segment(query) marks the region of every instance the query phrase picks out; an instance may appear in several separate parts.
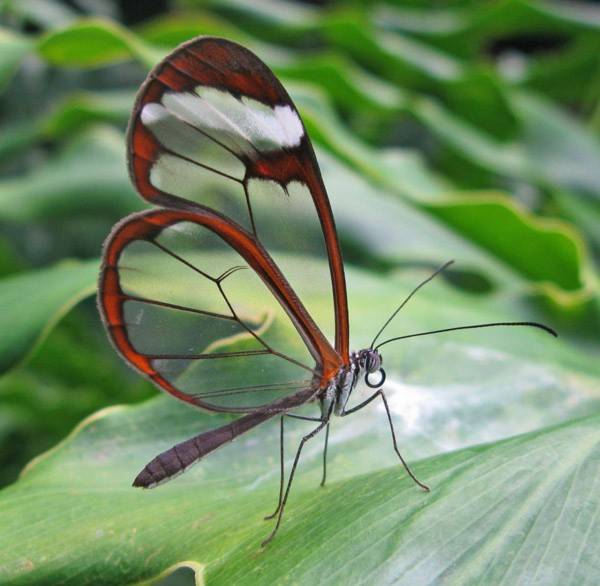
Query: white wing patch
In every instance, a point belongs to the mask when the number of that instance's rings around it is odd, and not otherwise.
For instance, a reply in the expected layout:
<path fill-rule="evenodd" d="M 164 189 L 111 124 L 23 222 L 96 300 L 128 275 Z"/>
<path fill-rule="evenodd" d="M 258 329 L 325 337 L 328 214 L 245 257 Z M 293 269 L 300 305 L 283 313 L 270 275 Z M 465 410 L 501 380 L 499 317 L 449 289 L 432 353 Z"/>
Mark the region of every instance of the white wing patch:
<path fill-rule="evenodd" d="M 184 156 L 192 157 L 199 162 L 213 166 L 194 155 L 199 151 L 200 134 L 224 150 L 229 150 L 238 155 L 244 155 L 253 158 L 259 153 L 265 153 L 298 146 L 304 134 L 302 123 L 297 113 L 288 105 L 278 105 L 273 108 L 244 96 L 240 99 L 227 92 L 220 91 L 214 88 L 199 86 L 192 92 L 166 92 L 162 97 L 162 104 L 154 103 L 145 105 L 141 113 L 142 123 L 151 130 L 158 140 L 168 148 Z M 191 152 L 183 152 L 186 141 Z M 228 172 L 223 169 L 217 169 L 223 172 Z M 198 134 L 193 134 L 194 128 Z"/>
<path fill-rule="evenodd" d="M 295 111 L 291 109 L 289 105 L 282 106 L 276 106 L 274 110 L 275 116 L 284 132 L 285 138 L 281 145 L 288 147 L 294 147 L 299 145 L 304 134 L 304 131 L 301 120 Z"/>

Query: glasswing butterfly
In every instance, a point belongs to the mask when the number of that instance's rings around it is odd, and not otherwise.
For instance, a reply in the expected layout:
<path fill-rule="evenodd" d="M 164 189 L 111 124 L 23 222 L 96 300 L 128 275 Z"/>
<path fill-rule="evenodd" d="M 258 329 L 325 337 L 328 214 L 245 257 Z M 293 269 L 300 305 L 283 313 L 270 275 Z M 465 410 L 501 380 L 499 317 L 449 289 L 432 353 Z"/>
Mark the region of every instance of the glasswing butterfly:
<path fill-rule="evenodd" d="M 242 414 L 233 422 L 185 441 L 155 457 L 138 475 L 133 486 L 150 488 L 170 479 L 221 446 L 273 417 L 280 417 L 280 487 L 275 526 L 264 544 L 271 540 L 279 527 L 303 444 L 326 429 L 322 485 L 325 481 L 327 442 L 331 415 L 347 416 L 379 397 L 386 410 L 394 449 L 411 478 L 425 490 L 429 489 L 413 475 L 398 449 L 383 385 L 386 377 L 379 348 L 398 337 L 376 344 L 382 332 L 415 292 L 450 263 L 421 283 L 386 321 L 369 347 L 352 353 L 349 348 L 349 324 L 344 267 L 332 211 L 310 140 L 294 103 L 270 69 L 248 49 L 225 39 L 198 37 L 178 47 L 151 71 L 138 93 L 128 129 L 127 146 L 130 175 L 139 194 L 157 208 L 128 216 L 115 226 L 105 244 L 98 296 L 100 313 L 111 341 L 125 361 L 163 390 L 185 402 L 207 410 Z M 285 416 L 311 420 L 318 425 L 301 440 L 286 485 L 284 481 L 283 433 Z M 285 271 L 295 261 L 282 249 L 322 254 L 328 262 L 303 264 L 301 271 Z M 315 289 L 327 290 L 329 312 L 316 323 L 311 302 Z M 375 393 L 361 403 L 348 409 L 349 398 L 362 376 Z M 312 418 L 290 412 L 308 402 L 319 402 L 321 416 Z M 529 325 L 553 331 L 532 321 L 458 327 L 450 330 L 497 325 Z M 325 333 L 333 334 L 333 346 Z"/>

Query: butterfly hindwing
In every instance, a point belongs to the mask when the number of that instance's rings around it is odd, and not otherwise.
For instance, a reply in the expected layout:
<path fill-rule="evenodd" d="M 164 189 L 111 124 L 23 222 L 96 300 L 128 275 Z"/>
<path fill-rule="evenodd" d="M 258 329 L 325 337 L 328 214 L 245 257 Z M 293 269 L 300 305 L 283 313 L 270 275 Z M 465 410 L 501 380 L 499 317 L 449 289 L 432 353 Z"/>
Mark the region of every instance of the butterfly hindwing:
<path fill-rule="evenodd" d="M 124 358 L 157 385 L 182 400 L 211 410 L 244 412 L 261 409 L 302 392 L 305 398 L 307 387 L 317 391 L 340 366 L 339 356 L 324 337 L 267 253 L 250 235 L 227 219 L 209 210 L 155 210 L 132 215 L 116 226 L 106 244 L 100 287 L 99 304 L 110 337 Z M 286 409 L 292 403 L 284 401 Z"/>

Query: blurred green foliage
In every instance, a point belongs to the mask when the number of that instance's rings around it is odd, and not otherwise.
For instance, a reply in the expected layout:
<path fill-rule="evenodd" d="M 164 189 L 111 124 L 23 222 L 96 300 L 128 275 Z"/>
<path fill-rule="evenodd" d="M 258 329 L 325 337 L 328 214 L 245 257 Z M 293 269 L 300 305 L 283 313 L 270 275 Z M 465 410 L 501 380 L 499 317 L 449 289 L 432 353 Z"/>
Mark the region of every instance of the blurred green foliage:
<path fill-rule="evenodd" d="M 546 362 L 571 373 L 560 384 L 581 376 L 589 382 L 570 391 L 586 408 L 557 417 L 551 403 L 536 402 L 540 417 L 515 428 L 489 414 L 488 426 L 500 429 L 498 436 L 473 435 L 471 442 L 500 438 L 598 412 L 599 374 L 595 365 L 600 347 L 600 309 L 598 287 L 600 231 L 600 9 L 592 3 L 536 0 L 431 3 L 418 0 L 341 1 L 321 6 L 276 0 L 185 0 L 155 3 L 63 2 L 56 0 L 5 0 L 0 3 L 0 361 L 0 484 L 10 484 L 27 461 L 63 438 L 85 416 L 109 404 L 138 401 L 154 394 L 153 388 L 122 365 L 106 341 L 91 299 L 102 242 L 115 220 L 145 206 L 130 185 L 125 165 L 124 131 L 134 95 L 148 68 L 179 43 L 201 34 L 225 36 L 245 44 L 273 68 L 294 97 L 318 151 L 348 264 L 375 279 L 409 275 L 416 281 L 423 272 L 453 257 L 457 263 L 443 300 L 435 303 L 460 316 L 465 308 L 490 307 L 509 319 L 537 318 L 555 325 L 561 332 L 562 348 Z M 182 550 L 164 562 L 163 569 L 190 554 Z M 371 333 L 359 326 L 352 333 L 359 340 Z M 428 311 L 414 325 L 426 326 Z"/>

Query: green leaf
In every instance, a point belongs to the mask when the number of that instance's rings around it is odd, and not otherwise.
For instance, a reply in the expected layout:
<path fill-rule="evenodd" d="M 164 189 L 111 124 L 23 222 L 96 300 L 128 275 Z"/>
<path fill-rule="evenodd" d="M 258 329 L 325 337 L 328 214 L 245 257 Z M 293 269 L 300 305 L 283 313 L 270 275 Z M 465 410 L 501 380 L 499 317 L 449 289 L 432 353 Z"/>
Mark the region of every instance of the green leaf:
<path fill-rule="evenodd" d="M 23 59 L 31 50 L 32 46 L 32 42 L 24 36 L 18 35 L 6 29 L 0 28 L 0 92 L 3 91 L 10 81 Z"/>
<path fill-rule="evenodd" d="M 391 0 L 376 12 L 378 22 L 383 26 L 396 30 L 412 33 L 442 49 L 470 59 L 479 58 L 484 50 L 495 40 L 542 32 L 548 35 L 562 35 L 574 38 L 594 34 L 600 22 L 600 17 L 597 8 L 588 3 L 527 0 L 506 0 L 492 4 L 455 3 L 451 6 L 433 10 L 431 6 L 411 8 L 396 0 Z"/>
<path fill-rule="evenodd" d="M 0 236 L 0 278 L 17 272 L 22 269 L 22 264 L 15 251 L 13 242 L 3 235 L 4 236 Z"/>
<path fill-rule="evenodd" d="M 482 131 L 488 133 L 503 142 L 516 138 L 520 129 L 518 120 L 513 110 L 512 105 L 506 95 L 506 91 L 503 82 L 490 70 L 483 67 L 474 68 L 466 71 L 464 76 L 460 79 L 445 85 L 441 92 L 441 96 L 445 101 L 448 109 Z M 490 116 L 491 111 L 494 115 Z"/>
<path fill-rule="evenodd" d="M 333 53 L 321 53 L 306 57 L 281 59 L 276 56 L 272 66 L 277 75 L 286 80 L 304 81 L 316 84 L 326 92 L 334 103 L 345 111 L 354 113 L 361 112 L 388 117 L 393 113 L 398 113 L 404 101 L 404 95 L 400 89 L 375 76 L 369 74 L 340 55 Z"/>
<path fill-rule="evenodd" d="M 24 222 L 42 219 L 82 216 L 96 216 L 100 214 L 115 219 L 142 206 L 142 200 L 137 197 L 127 175 L 123 134 L 109 127 L 95 127 L 79 135 L 67 144 L 59 155 L 44 166 L 18 178 L 0 181 L 0 217 L 14 222 Z M 68 121 L 63 119 L 61 123 L 56 119 L 48 121 L 50 125 L 62 125 L 62 131 L 67 132 L 69 124 L 74 124 L 74 120 Z"/>
<path fill-rule="evenodd" d="M 4 309 L 0 315 L 0 373 L 14 366 L 33 350 L 39 342 L 63 316 L 79 301 L 93 292 L 99 265 L 96 261 L 81 262 L 69 261 L 50 268 L 24 273 L 5 278 L 0 281 L 0 306 Z"/>
<path fill-rule="evenodd" d="M 523 280 L 511 267 L 496 259 L 457 231 L 450 229 L 440 221 L 411 203 L 400 198 L 392 191 L 377 187 L 325 151 L 318 152 L 320 165 L 331 199 L 337 226 L 347 261 L 372 267 L 375 263 L 389 268 L 424 263 L 432 267 L 441 265 L 445 260 L 455 259 L 462 270 L 477 273 L 501 290 L 517 290 L 523 286 Z M 419 159 L 404 153 L 393 158 L 396 167 L 399 186 L 406 182 L 420 182 Z M 423 177 L 424 190 L 427 186 L 427 180 Z"/>
<path fill-rule="evenodd" d="M 232 22 L 220 18 L 213 14 L 196 10 L 188 13 L 184 12 L 169 13 L 145 23 L 136 28 L 136 33 L 146 42 L 156 46 L 161 46 L 172 48 L 196 36 L 203 35 L 217 36 L 235 40 L 247 46 L 258 43 L 255 39 L 235 27 Z"/>
<path fill-rule="evenodd" d="M 556 2 L 534 2 L 530 0 L 526 4 L 538 12 L 540 16 L 552 21 L 559 27 L 565 28 L 569 27 L 573 30 L 590 31 L 600 31 L 600 10 L 595 6 L 582 3 L 571 3 L 567 4 Z"/>
<path fill-rule="evenodd" d="M 134 58 L 138 59 L 148 67 L 152 66 L 162 57 L 162 53 L 147 45 L 126 29 L 114 22 L 101 19 L 89 19 L 79 21 L 73 25 L 58 31 L 52 31 L 40 39 L 37 48 L 40 55 L 51 63 L 65 67 L 97 67 L 118 61 Z"/>
<path fill-rule="evenodd" d="M 594 483 L 598 473 L 599 436 L 597 428 L 598 416 L 560 428 L 547 430 L 495 444 L 475 447 L 429 460 L 416 467 L 436 487 L 430 496 L 419 494 L 407 480 L 399 486 L 397 470 L 387 470 L 335 484 L 330 492 L 323 491 L 314 495 L 303 494 L 304 500 L 292 514 L 296 526 L 270 548 L 257 563 L 252 551 L 252 537 L 246 537 L 232 555 L 211 564 L 204 571 L 204 578 L 212 584 L 277 582 L 292 578 L 296 584 L 388 583 L 406 585 L 435 583 L 440 580 L 448 584 L 507 583 L 530 583 L 538 579 L 547 584 L 574 585 L 593 580 L 599 568 L 594 553 L 600 503 Z"/>
<path fill-rule="evenodd" d="M 0 138 L 0 160 L 4 161 L 14 155 L 24 151 L 40 140 L 41 134 L 39 126 L 36 121 L 24 121 L 26 122 L 14 123 L 4 128 Z"/>
<path fill-rule="evenodd" d="M 9 0 L 4 3 L 3 8 L 11 17 L 16 18 L 22 21 L 33 23 L 41 28 L 50 28 L 68 25 L 77 19 L 79 13 L 75 9 L 68 6 L 58 0 L 18 0 L 18 2 Z"/>
<path fill-rule="evenodd" d="M 599 68 L 600 35 L 577 35 L 567 47 L 559 53 L 541 57 L 529 65 L 519 81 L 522 85 L 535 91 L 540 95 L 561 100 L 568 104 L 572 104 L 575 100 L 586 109 L 593 109 L 597 103 L 598 91 L 598 84 L 600 83 Z M 577 96 L 573 96 L 573 87 L 582 87 Z"/>
<path fill-rule="evenodd" d="M 600 234 L 597 227 L 600 226 L 600 202 L 583 194 L 574 191 L 562 190 L 555 190 L 553 193 L 553 199 L 561 210 L 562 214 L 576 224 L 586 235 L 590 241 L 591 245 L 596 251 L 600 250 Z"/>
<path fill-rule="evenodd" d="M 591 195 L 600 194 L 600 175 L 598 163 L 600 159 L 600 144 L 580 123 L 544 99 L 532 93 L 512 91 L 508 98 L 523 130 L 518 142 L 503 145 L 490 136 L 461 120 L 432 100 L 423 98 L 412 103 L 411 112 L 450 148 L 461 154 L 466 161 L 493 173 L 543 185 L 547 184 L 588 190 Z"/>
<path fill-rule="evenodd" d="M 14 482 L 23 466 L 35 456 L 48 449 L 64 438 L 65 434 L 84 418 L 107 404 L 119 402 L 136 402 L 154 395 L 153 386 L 124 365 L 115 364 L 114 350 L 99 327 L 97 314 L 93 301 L 88 302 L 70 312 L 57 324 L 25 363 L 0 377 L 0 446 L 10 446 L 10 449 L 0 449 L 0 487 Z M 48 307 L 48 320 L 53 317 Z"/>
<path fill-rule="evenodd" d="M 501 194 L 488 194 L 430 206 L 432 211 L 459 232 L 466 235 L 486 249 L 492 250 L 509 265 L 533 282 L 541 283 L 546 282 L 555 289 L 554 293 L 558 296 L 563 292 L 580 293 L 585 286 L 582 268 L 584 252 L 583 245 L 576 232 L 570 229 L 566 223 L 539 218 L 529 213 Z M 514 246 L 514 242 L 527 242 L 527 254 Z"/>
<path fill-rule="evenodd" d="M 600 201 L 600 141 L 585 129 L 580 122 L 545 99 L 532 93 L 515 92 L 511 98 L 524 130 L 523 143 L 526 157 L 530 160 L 537 176 L 548 183 L 569 189 L 577 189 Z"/>
<path fill-rule="evenodd" d="M 457 152 L 469 163 L 500 175 L 521 177 L 529 180 L 533 173 L 525 156 L 522 145 L 517 142 L 504 144 L 457 117 L 436 101 L 426 98 L 420 98 L 412 103 L 411 113 L 439 140 L 443 143 L 445 147 Z"/>
<path fill-rule="evenodd" d="M 38 142 L 48 140 L 55 140 L 70 136 L 89 125 L 100 122 L 112 122 L 124 125 L 128 119 L 131 112 L 134 97 L 133 92 L 125 91 L 107 91 L 105 92 L 79 92 L 71 95 L 58 103 L 50 114 L 46 114 L 39 120 L 21 122 L 7 127 L 0 137 L 0 160 L 17 155 Z"/>
<path fill-rule="evenodd" d="M 104 584 L 127 584 L 156 577 L 182 564 L 193 568 L 210 584 L 276 583 L 293 578 L 295 584 L 372 582 L 408 584 L 423 583 L 443 574 L 450 583 L 499 582 L 503 577 L 516 584 L 542 574 L 545 584 L 579 584 L 593 578 L 598 570 L 594 554 L 599 504 L 593 481 L 598 473 L 598 417 L 506 441 L 439 456 L 415 465 L 416 472 L 434 487 L 430 495 L 419 492 L 397 467 L 340 478 L 339 467 L 352 468 L 347 451 L 352 445 L 337 444 L 329 475 L 337 467 L 339 476 L 324 489 L 318 489 L 318 449 L 315 445 L 296 485 L 281 532 L 265 552 L 258 545 L 270 527 L 260 518 L 273 506 L 276 488 L 273 457 L 277 447 L 265 437 L 241 440 L 172 485 L 147 494 L 128 486 L 131 474 L 166 441 L 154 442 L 142 428 L 156 425 L 158 415 L 183 432 L 181 416 L 146 408 L 129 409 L 112 408 L 88 420 L 60 448 L 37 462 L 14 488 L 3 491 L 0 502 L 3 518 L 1 533 L 15 548 L 4 548 L 0 557 L 6 581 L 12 584 L 93 584 L 100 575 Z M 219 423 L 223 419 L 199 417 L 195 426 L 185 425 L 188 435 Z M 50 532 L 38 530 L 49 515 L 56 520 Z M 469 554 L 476 544 L 478 555 Z"/>
<path fill-rule="evenodd" d="M 334 46 L 343 50 L 352 56 L 360 63 L 376 72 L 384 78 L 401 86 L 408 86 L 414 89 L 434 86 L 438 84 L 457 80 L 465 73 L 462 64 L 454 58 L 412 38 L 393 32 L 379 31 L 376 35 L 362 14 L 351 12 L 340 12 L 323 21 L 323 32 Z"/>
<path fill-rule="evenodd" d="M 387 2 L 376 7 L 373 13 L 373 20 L 379 27 L 395 31 L 418 35 L 430 42 L 438 41 L 440 45 L 444 38 L 456 32 L 464 33 L 464 29 L 468 26 L 471 13 L 459 7 L 439 8 L 428 7 L 426 8 L 394 5 L 394 2 Z"/>
<path fill-rule="evenodd" d="M 583 216 L 578 210 L 595 208 L 600 197 L 600 142 L 580 122 L 541 97 L 529 92 L 514 91 L 509 94 L 514 113 L 518 116 L 522 133 L 518 142 L 502 146 L 487 135 L 467 125 L 430 100 L 414 101 L 412 112 L 440 139 L 453 151 L 460 154 L 460 160 L 486 170 L 491 173 L 562 193 L 560 207 L 570 210 L 566 217 L 575 218 L 593 242 L 597 241 L 596 230 L 589 217 L 582 221 Z"/>
<path fill-rule="evenodd" d="M 270 526 L 261 519 L 273 507 L 278 483 L 276 422 L 268 423 L 210 457 L 178 479 L 149 492 L 131 488 L 131 480 L 149 459 L 175 442 L 228 421 L 227 417 L 200 413 L 164 396 L 140 406 L 108 408 L 82 423 L 64 443 L 32 463 L 16 484 L 0 492 L 0 538 L 13 546 L 0 552 L 0 565 L 9 584 L 78 583 L 124 584 L 154 578 L 182 563 L 199 569 L 209 584 L 277 583 L 286 579 L 314 585 L 317 575 L 333 583 L 387 582 L 392 579 L 411 584 L 425 571 L 430 575 L 466 576 L 471 582 L 521 569 L 520 560 L 532 556 L 530 572 L 588 572 L 586 552 L 578 563 L 576 552 L 592 549 L 598 499 L 592 487 L 597 470 L 598 416 L 503 441 L 508 436 L 600 410 L 600 367 L 539 331 L 496 330 L 386 346 L 385 351 L 389 395 L 403 452 L 415 466 L 416 473 L 434 488 L 429 496 L 416 489 L 394 458 L 383 412 L 374 406 L 346 419 L 336 419 L 330 442 L 329 486 L 318 489 L 322 441 L 308 443 L 280 533 L 266 552 L 258 549 Z M 354 347 L 364 345 L 387 312 L 419 278 L 381 280 L 349 271 Z M 404 331 L 423 330 L 432 324 L 484 320 L 492 309 L 437 282 L 421 293 L 401 319 Z M 301 436 L 312 428 L 304 422 L 289 422 L 287 437 L 288 459 Z M 568 524 L 573 517 L 559 512 L 585 507 L 587 512 L 577 524 Z M 565 550 L 569 555 L 536 557 L 545 547 Z M 447 453 L 485 440 L 492 443 Z M 561 570 L 562 560 L 573 560 L 573 565 Z M 479 556 L 468 555 L 476 542 Z M 560 531 L 549 530 L 559 521 Z"/>
<path fill-rule="evenodd" d="M 134 96 L 131 91 L 116 90 L 118 91 L 92 92 L 81 92 L 70 95 L 63 101 L 58 103 L 57 107 L 44 121 L 42 125 L 43 137 L 55 139 L 72 133 L 86 125 L 101 122 L 113 122 L 124 124 L 128 119 L 133 106 Z"/>
<path fill-rule="evenodd" d="M 420 161 L 400 156 L 397 152 L 385 153 L 368 147 L 339 124 L 325 102 L 316 93 L 296 94 L 311 136 L 349 165 L 357 169 L 379 187 L 381 194 L 391 197 L 400 196 L 443 221 L 448 231 L 492 255 L 528 281 L 544 295 L 548 295 L 554 306 L 574 307 L 587 302 L 594 293 L 594 286 L 587 272 L 590 262 L 579 236 L 565 222 L 534 217 L 502 193 L 475 194 L 458 192 L 419 165 Z M 398 226 L 412 224 L 402 220 L 402 212 L 390 213 L 389 206 L 378 204 L 376 208 L 388 242 L 394 242 L 394 233 L 400 231 Z M 353 206 L 350 202 L 335 211 L 340 215 L 346 214 L 348 207 L 365 222 L 371 214 L 368 210 L 360 211 L 356 201 Z M 446 244 L 447 255 L 458 255 L 464 261 L 463 252 Z M 526 249 L 513 247 L 515 241 L 528 242 Z M 331 190 L 334 203 L 337 192 L 346 193 L 347 189 Z M 369 194 L 369 200 L 374 202 L 378 195 Z M 373 234 L 379 235 L 374 227 Z"/>
<path fill-rule="evenodd" d="M 251 3 L 240 0 L 180 0 L 183 5 L 196 8 L 208 6 L 227 21 L 231 22 L 258 37 L 281 42 L 301 41 L 318 26 L 320 14 L 318 8 L 302 4 L 292 4 L 278 0 L 257 0 Z"/>

